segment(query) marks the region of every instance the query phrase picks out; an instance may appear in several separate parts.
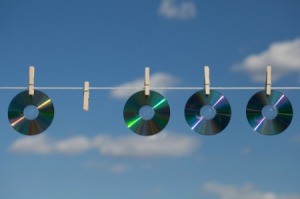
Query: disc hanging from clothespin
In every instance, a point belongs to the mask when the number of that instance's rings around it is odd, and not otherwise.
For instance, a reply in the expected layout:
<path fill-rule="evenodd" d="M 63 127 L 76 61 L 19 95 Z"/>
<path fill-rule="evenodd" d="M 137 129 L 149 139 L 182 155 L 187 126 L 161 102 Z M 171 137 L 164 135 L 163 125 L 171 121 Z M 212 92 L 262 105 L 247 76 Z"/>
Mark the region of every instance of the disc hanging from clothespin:
<path fill-rule="evenodd" d="M 83 109 L 84 111 L 88 111 L 89 109 L 89 90 L 90 90 L 89 86 L 89 82 L 87 81 L 85 82 L 84 83 L 84 88 L 83 103 Z"/>
<path fill-rule="evenodd" d="M 29 95 L 32 96 L 34 95 L 34 80 L 35 68 L 34 66 L 30 66 L 29 69 L 29 83 L 28 85 Z"/>
<path fill-rule="evenodd" d="M 266 75 L 266 94 L 267 96 L 271 95 L 271 91 L 272 77 L 272 68 L 271 66 L 267 66 Z"/>
<path fill-rule="evenodd" d="M 149 67 L 145 67 L 145 76 L 144 83 L 145 95 L 148 96 L 150 95 L 150 69 Z"/>
<path fill-rule="evenodd" d="M 34 83 L 35 67 L 30 65 L 29 70 L 29 78 L 28 91 L 23 91 L 15 96 L 12 100 L 9 106 L 8 111 L 8 118 L 11 125 L 16 131 L 24 135 L 36 135 L 41 133 L 45 131 L 51 124 L 54 118 L 54 106 L 51 98 L 44 93 L 38 90 L 34 90 Z"/>
<path fill-rule="evenodd" d="M 217 91 L 210 89 L 210 73 L 209 66 L 204 66 L 204 89 L 196 92 L 189 98 L 186 104 L 184 111 L 186 122 L 190 126 L 191 130 L 197 133 L 204 135 L 215 135 L 219 133 L 225 129 L 228 125 L 230 121 L 231 117 L 231 109 L 230 104 L 226 97 L 221 93 Z"/>
<path fill-rule="evenodd" d="M 210 95 L 210 73 L 209 66 L 205 66 L 204 69 L 204 85 L 205 93 L 206 95 Z"/>

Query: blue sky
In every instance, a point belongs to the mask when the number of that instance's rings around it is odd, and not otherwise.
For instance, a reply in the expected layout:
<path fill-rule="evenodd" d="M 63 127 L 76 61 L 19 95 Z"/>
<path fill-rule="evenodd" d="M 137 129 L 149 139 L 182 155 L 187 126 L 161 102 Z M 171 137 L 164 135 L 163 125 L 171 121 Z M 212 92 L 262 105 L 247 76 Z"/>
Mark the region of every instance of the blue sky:
<path fill-rule="evenodd" d="M 298 86 L 300 82 L 300 11 L 300 2 L 295 0 L 243 1 L 161 0 L 142 1 L 138 0 L 64 1 L 10 1 L 0 0 L 0 48 L 1 86 L 28 86 L 28 65 L 36 66 L 35 86 L 82 86 L 84 81 L 90 81 L 91 86 L 121 86 L 142 84 L 145 66 L 151 66 L 152 84 L 159 86 L 203 86 L 203 65 L 210 65 L 212 86 L 264 86 L 265 65 L 273 65 L 273 86 Z M 11 100 L 19 91 L 2 91 L 0 111 L 0 197 L 6 199 L 99 198 L 114 199 L 118 198 L 139 199 L 181 198 L 232 199 L 300 199 L 300 176 L 299 171 L 300 163 L 299 104 L 300 92 L 283 90 L 293 104 L 294 112 L 293 122 L 283 134 L 270 137 L 253 132 L 246 120 L 245 111 L 248 100 L 257 91 L 221 91 L 230 101 L 232 109 L 231 122 L 222 133 L 209 137 L 198 135 L 190 130 L 184 118 L 183 111 L 186 101 L 196 91 L 163 91 L 170 104 L 171 116 L 168 126 L 157 136 L 147 138 L 139 136 L 127 129 L 123 121 L 123 107 L 128 97 L 127 92 L 92 91 L 90 98 L 90 112 L 82 111 L 82 91 L 45 91 L 53 100 L 56 112 L 54 122 L 46 132 L 34 137 L 27 137 L 17 133 L 11 128 L 7 118 L 7 109 Z"/>

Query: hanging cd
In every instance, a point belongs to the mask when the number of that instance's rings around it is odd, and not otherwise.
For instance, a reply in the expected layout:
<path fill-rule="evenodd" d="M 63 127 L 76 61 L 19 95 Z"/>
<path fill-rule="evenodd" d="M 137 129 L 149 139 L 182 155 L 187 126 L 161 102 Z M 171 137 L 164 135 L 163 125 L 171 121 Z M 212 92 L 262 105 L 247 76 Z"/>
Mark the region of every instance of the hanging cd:
<path fill-rule="evenodd" d="M 185 107 L 185 118 L 188 124 L 192 130 L 200 134 L 207 135 L 214 135 L 220 132 L 226 128 L 230 121 L 231 115 L 231 108 L 229 103 L 225 96 L 218 92 L 210 89 L 210 95 L 206 95 L 204 90 L 201 90 L 192 95 L 188 100 Z"/>
<path fill-rule="evenodd" d="M 256 131 L 262 134 L 267 135 L 276 135 L 281 133 L 287 129 L 291 122 L 293 117 L 293 109 L 291 104 L 288 98 L 283 94 L 277 91 L 272 90 L 270 96 L 266 95 L 266 91 L 261 91 L 252 96 L 248 103 L 246 113 L 247 119 L 251 127 Z"/>
<path fill-rule="evenodd" d="M 169 105 L 166 99 L 160 94 L 154 91 L 150 91 L 150 95 L 145 97 L 145 91 L 139 91 L 132 95 L 128 100 L 125 105 L 123 113 L 124 119 L 127 127 L 137 134 L 145 136 L 149 136 L 154 135 L 160 132 L 167 124 L 169 120 L 170 116 L 170 110 Z"/>
<path fill-rule="evenodd" d="M 41 133 L 47 129 L 51 124 L 53 120 L 54 116 L 54 107 L 51 99 L 47 95 L 42 92 L 35 90 L 33 96 L 29 96 L 28 91 L 23 91 L 14 97 L 11 102 L 8 109 L 8 118 L 11 125 L 16 131 L 22 134 L 27 135 L 36 135 Z"/>

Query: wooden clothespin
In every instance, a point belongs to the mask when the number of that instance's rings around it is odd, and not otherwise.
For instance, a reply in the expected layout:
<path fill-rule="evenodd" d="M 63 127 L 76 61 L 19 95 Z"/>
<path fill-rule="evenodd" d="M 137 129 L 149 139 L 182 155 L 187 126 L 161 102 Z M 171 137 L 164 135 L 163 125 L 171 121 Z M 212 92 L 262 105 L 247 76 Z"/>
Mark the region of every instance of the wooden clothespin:
<path fill-rule="evenodd" d="M 28 86 L 29 94 L 30 96 L 34 96 L 34 82 L 35 68 L 34 66 L 30 66 L 29 69 L 29 82 Z"/>
<path fill-rule="evenodd" d="M 89 109 L 89 90 L 90 90 L 89 86 L 89 82 L 87 81 L 85 82 L 84 83 L 84 88 L 83 103 L 83 109 L 84 111 L 88 111 Z"/>
<path fill-rule="evenodd" d="M 267 96 L 271 95 L 271 91 L 272 77 L 272 68 L 271 66 L 267 66 L 266 75 L 266 94 Z"/>
<path fill-rule="evenodd" d="M 145 95 L 148 96 L 150 95 L 150 69 L 149 67 L 145 67 L 145 76 L 144 83 Z"/>
<path fill-rule="evenodd" d="M 205 78 L 204 83 L 205 94 L 207 95 L 210 95 L 210 71 L 209 66 L 205 66 L 204 69 L 204 80 Z"/>

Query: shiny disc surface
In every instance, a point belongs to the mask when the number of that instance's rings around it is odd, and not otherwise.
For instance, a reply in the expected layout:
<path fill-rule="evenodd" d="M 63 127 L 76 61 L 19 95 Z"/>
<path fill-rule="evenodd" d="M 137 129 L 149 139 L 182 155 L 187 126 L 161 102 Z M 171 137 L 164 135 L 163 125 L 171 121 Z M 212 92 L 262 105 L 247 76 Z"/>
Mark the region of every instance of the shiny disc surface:
<path fill-rule="evenodd" d="M 247 119 L 250 125 L 255 131 L 265 135 L 276 135 L 281 133 L 288 128 L 292 120 L 293 116 L 293 109 L 291 104 L 289 100 L 285 95 L 278 91 L 272 90 L 270 96 L 266 96 L 266 91 L 261 91 L 252 96 L 248 103 L 247 107 L 246 112 Z M 269 109 L 269 113 L 271 111 L 275 112 L 273 117 L 271 119 L 264 111 L 265 108 Z"/>
<path fill-rule="evenodd" d="M 147 98 L 144 91 L 139 91 L 132 95 L 125 104 L 123 114 L 125 122 L 127 127 L 137 134 L 145 136 L 149 136 L 154 135 L 160 132 L 167 124 L 169 120 L 170 116 L 170 110 L 169 105 L 166 99 L 160 94 L 154 91 L 150 91 L 150 94 Z M 150 107 L 151 111 L 153 111 L 153 116 L 148 119 L 144 119 L 140 114 L 140 109 L 146 106 Z"/>
<path fill-rule="evenodd" d="M 41 133 L 47 129 L 51 124 L 53 120 L 54 116 L 54 108 L 53 104 L 51 100 L 47 95 L 42 92 L 35 90 L 34 92 L 34 96 L 30 96 L 27 91 L 23 91 L 14 97 L 11 102 L 8 109 L 8 118 L 11 125 L 16 131 L 22 134 L 27 135 L 36 135 Z M 28 107 L 34 107 L 36 110 L 36 117 L 28 119 L 23 111 Z"/>
<path fill-rule="evenodd" d="M 185 107 L 185 118 L 188 124 L 192 130 L 200 134 L 207 135 L 213 135 L 219 133 L 226 128 L 230 121 L 231 115 L 231 108 L 229 103 L 226 97 L 220 93 L 216 91 L 212 90 L 210 91 L 210 95 L 206 95 L 204 90 L 201 90 L 192 95 L 188 100 Z M 210 114 L 205 113 L 205 108 L 207 108 L 206 112 Z"/>

